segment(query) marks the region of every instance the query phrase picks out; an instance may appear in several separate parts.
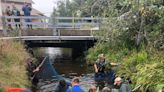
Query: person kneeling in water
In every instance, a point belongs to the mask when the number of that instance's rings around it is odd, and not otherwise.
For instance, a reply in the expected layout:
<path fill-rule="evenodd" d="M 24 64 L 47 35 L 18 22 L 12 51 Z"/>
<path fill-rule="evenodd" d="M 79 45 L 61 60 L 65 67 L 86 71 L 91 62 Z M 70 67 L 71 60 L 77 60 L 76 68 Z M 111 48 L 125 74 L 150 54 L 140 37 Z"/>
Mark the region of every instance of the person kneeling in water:
<path fill-rule="evenodd" d="M 67 83 L 63 78 L 62 81 L 61 79 L 55 88 L 54 92 L 66 92 L 66 91 L 69 87 L 69 83 Z"/>

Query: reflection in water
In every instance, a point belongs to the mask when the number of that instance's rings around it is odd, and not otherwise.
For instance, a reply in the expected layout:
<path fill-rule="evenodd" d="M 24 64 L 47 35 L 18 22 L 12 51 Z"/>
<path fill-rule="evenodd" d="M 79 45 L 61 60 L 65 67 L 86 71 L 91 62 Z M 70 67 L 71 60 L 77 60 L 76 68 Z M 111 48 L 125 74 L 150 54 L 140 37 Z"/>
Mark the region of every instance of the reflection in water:
<path fill-rule="evenodd" d="M 45 48 L 45 55 L 49 56 L 53 61 L 56 61 L 57 59 L 68 59 L 68 58 L 71 59 L 72 57 L 71 57 L 72 56 L 72 49 L 71 48 L 51 48 L 50 46 L 49 48 Z M 56 59 L 56 60 L 55 59 Z"/>
<path fill-rule="evenodd" d="M 69 77 L 73 75 L 77 75 L 79 76 L 83 74 L 86 74 L 87 70 L 87 66 L 85 62 L 86 61 L 81 62 L 77 62 L 73 61 L 72 56 L 72 49 L 70 48 L 44 48 L 45 50 L 45 55 L 47 55 L 51 58 L 50 59 L 54 61 L 54 66 L 56 70 L 57 70 L 59 74 L 63 75 L 67 75 L 65 76 Z"/>
<path fill-rule="evenodd" d="M 85 64 L 81 64 L 74 62 L 68 61 L 64 61 L 66 62 L 60 62 L 54 63 L 54 65 L 55 69 L 59 72 L 58 73 L 66 76 L 69 77 L 76 75 L 76 76 L 80 76 L 84 74 L 86 74 L 87 70 L 87 66 Z"/>
<path fill-rule="evenodd" d="M 44 49 L 46 50 L 45 54 L 49 56 L 50 59 L 54 60 L 57 56 L 61 56 L 62 54 L 61 53 L 61 49 L 59 48 L 48 48 Z"/>
<path fill-rule="evenodd" d="M 43 57 L 48 56 L 54 61 L 62 59 L 65 60 L 66 60 L 70 59 L 68 60 L 72 59 L 72 48 L 54 48 L 50 47 L 46 48 L 41 47 L 39 48 L 33 48 L 33 53 L 35 57 L 39 59 Z"/>
<path fill-rule="evenodd" d="M 55 58 L 55 55 L 61 55 L 61 53 L 62 49 L 60 48 L 52 48 L 48 47 L 50 48 L 46 48 L 46 54 L 51 55 L 49 56 L 54 56 Z"/>

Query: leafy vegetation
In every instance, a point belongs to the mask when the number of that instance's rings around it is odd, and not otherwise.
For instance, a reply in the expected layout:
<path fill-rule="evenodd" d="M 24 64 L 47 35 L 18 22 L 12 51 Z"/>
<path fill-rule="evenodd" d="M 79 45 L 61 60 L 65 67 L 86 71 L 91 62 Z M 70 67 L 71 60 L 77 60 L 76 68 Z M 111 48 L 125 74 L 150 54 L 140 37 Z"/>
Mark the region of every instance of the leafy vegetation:
<path fill-rule="evenodd" d="M 109 9 L 115 11 L 117 15 L 110 15 L 107 21 L 105 21 L 102 27 L 102 32 L 95 34 L 102 37 L 96 45 L 88 51 L 87 59 L 89 63 L 90 63 L 96 59 L 95 57 L 100 53 L 104 53 L 107 55 L 107 59 L 112 62 L 116 62 L 120 63 L 117 73 L 119 76 L 123 76 L 127 78 L 131 78 L 132 82 L 132 86 L 133 88 L 139 86 L 137 85 L 141 85 L 141 87 L 137 90 L 140 92 L 146 92 L 147 89 L 152 90 L 152 92 L 157 92 L 159 85 L 163 85 L 163 83 L 164 73 L 162 72 L 164 69 L 164 60 L 163 56 L 162 56 L 164 52 L 163 49 L 164 42 L 163 41 L 163 22 L 164 24 L 163 17 L 163 10 L 164 10 L 163 6 L 160 2 L 156 1 L 147 1 L 138 0 L 138 2 L 137 3 L 133 1 L 131 2 L 127 0 L 129 2 L 124 2 L 121 6 L 121 7 L 130 5 L 130 7 L 127 12 L 121 12 L 114 6 Z"/>
<path fill-rule="evenodd" d="M 71 1 L 67 0 L 71 4 L 76 3 L 80 3 L 79 8 L 73 8 L 73 9 L 70 15 L 75 14 L 74 16 L 78 16 L 77 11 L 80 11 L 80 17 L 88 17 L 92 16 L 97 17 L 106 17 L 107 19 L 102 22 L 101 26 L 101 30 L 93 35 L 101 37 L 95 45 L 94 47 L 88 50 L 86 59 L 88 64 L 92 64 L 97 58 L 98 54 L 103 53 L 105 54 L 107 59 L 111 62 L 115 62 L 119 63 L 117 74 L 124 77 L 128 78 L 130 77 L 132 81 L 132 86 L 133 88 L 141 85 L 137 92 L 146 92 L 149 88 L 152 92 L 156 92 L 160 88 L 164 87 L 164 59 L 163 55 L 164 53 L 164 5 L 164 0 L 84 0 L 86 1 L 80 0 L 73 0 Z M 60 5 L 56 8 L 59 17 L 62 13 L 58 10 L 62 10 Z M 65 9 L 70 9 L 70 6 Z M 71 6 L 74 7 L 76 6 Z"/>
<path fill-rule="evenodd" d="M 0 71 L 0 77 L 1 75 L 0 80 L 1 80 L 0 83 L 0 87 L 6 89 L 4 88 L 11 87 L 20 87 L 22 88 L 29 87 L 29 83 L 27 78 L 25 66 L 27 58 L 29 58 L 29 56 L 26 52 L 24 48 L 21 43 L 20 43 L 13 41 L 4 41 L 0 40 L 0 68 L 1 66 Z M 3 90 L 1 90 L 1 92 L 6 92 Z"/>

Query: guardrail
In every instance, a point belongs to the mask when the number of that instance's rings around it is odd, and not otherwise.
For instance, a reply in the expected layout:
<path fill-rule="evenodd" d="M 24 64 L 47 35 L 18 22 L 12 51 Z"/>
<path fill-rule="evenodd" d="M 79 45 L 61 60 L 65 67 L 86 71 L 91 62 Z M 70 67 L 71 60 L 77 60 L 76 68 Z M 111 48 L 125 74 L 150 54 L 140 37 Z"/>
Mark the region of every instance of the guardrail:
<path fill-rule="evenodd" d="M 66 30 L 66 32 L 62 31 L 62 33 L 71 32 L 68 30 L 77 30 L 72 33 L 76 33 L 76 31 L 83 30 L 90 30 L 91 36 L 93 32 L 92 30 L 99 30 L 99 28 L 101 24 L 101 21 L 105 18 L 101 18 L 85 17 L 56 17 L 50 18 L 52 17 L 38 16 L 0 16 L 0 27 L 3 26 L 3 36 L 10 36 L 14 34 L 15 34 L 20 37 L 25 33 L 27 33 L 27 31 L 25 32 L 21 31 L 32 27 L 32 29 L 38 29 L 38 28 L 42 29 L 46 29 L 46 32 L 44 30 L 43 34 L 46 34 L 46 36 L 51 36 L 47 34 L 49 33 L 50 35 L 50 31 L 47 30 L 47 29 L 54 30 L 56 31 L 53 31 L 53 34 L 51 30 L 51 35 L 52 34 L 56 36 L 60 36 L 61 34 L 61 30 Z M 18 30 L 17 33 L 10 32 L 7 30 L 14 30 L 14 29 Z M 31 35 L 24 35 L 25 36 L 29 36 Z M 38 35 L 40 36 L 44 36 L 45 35 Z M 29 21 L 31 22 L 27 22 L 27 20 Z M 34 35 L 36 34 L 32 35 L 32 36 L 36 36 Z M 81 31 L 80 35 L 82 33 Z M 81 35 L 84 36 L 86 35 Z M 16 20 L 17 18 L 17 22 Z M 19 28 L 17 28 L 18 26 Z M 19 26 L 20 24 L 20 27 Z"/>
<path fill-rule="evenodd" d="M 70 29 L 76 28 L 80 29 L 84 27 L 84 26 L 99 27 L 100 25 L 100 20 L 101 20 L 100 18 L 86 17 L 56 17 L 50 18 L 52 17 L 38 16 L 0 16 L 1 20 L 3 20 L 0 23 L 1 25 L 2 23 L 4 27 L 8 25 L 15 26 L 17 24 L 21 25 L 21 28 L 27 28 L 26 24 L 27 25 L 32 25 L 34 29 L 35 28 L 46 28 L 65 29 L 72 28 Z M 29 20 L 32 22 L 27 22 L 24 20 Z M 16 23 L 15 19 L 19 19 Z"/>

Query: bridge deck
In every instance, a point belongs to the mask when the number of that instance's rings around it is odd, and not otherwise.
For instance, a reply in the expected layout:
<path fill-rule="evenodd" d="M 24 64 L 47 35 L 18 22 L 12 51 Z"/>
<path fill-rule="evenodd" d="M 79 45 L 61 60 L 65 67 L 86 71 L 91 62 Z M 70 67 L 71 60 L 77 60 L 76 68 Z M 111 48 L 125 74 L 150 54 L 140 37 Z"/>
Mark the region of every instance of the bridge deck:
<path fill-rule="evenodd" d="M 7 40 L 12 39 L 19 39 L 27 41 L 33 41 L 31 40 L 40 41 L 46 41 L 50 40 L 54 41 L 58 41 L 62 40 L 63 42 L 63 40 L 67 41 L 78 40 L 94 40 L 97 38 L 93 36 L 21 36 L 19 37 L 1 37 L 0 40 L 4 40 L 7 39 L 5 40 L 9 39 Z"/>

